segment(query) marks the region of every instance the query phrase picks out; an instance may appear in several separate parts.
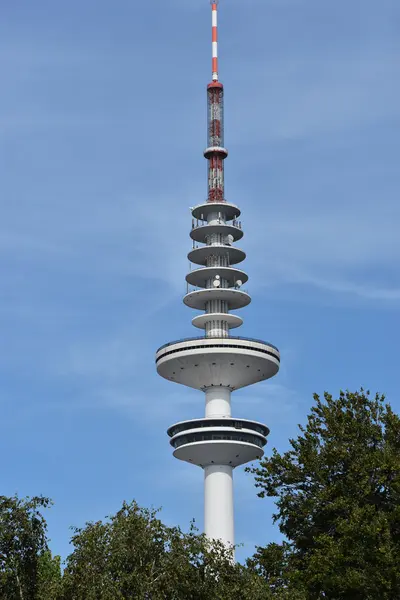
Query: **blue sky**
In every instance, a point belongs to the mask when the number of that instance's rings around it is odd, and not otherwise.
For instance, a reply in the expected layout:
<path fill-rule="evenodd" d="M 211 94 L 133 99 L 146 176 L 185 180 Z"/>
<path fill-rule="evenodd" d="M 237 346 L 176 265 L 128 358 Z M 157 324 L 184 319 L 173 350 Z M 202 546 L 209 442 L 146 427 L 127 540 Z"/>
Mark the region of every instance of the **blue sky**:
<path fill-rule="evenodd" d="M 53 550 L 66 557 L 71 526 L 100 518 L 117 510 L 123 499 L 135 499 L 142 505 L 162 506 L 164 521 L 186 527 L 193 516 L 202 529 L 202 471 L 173 459 L 165 432 L 176 421 L 203 415 L 203 395 L 166 382 L 155 374 L 154 351 L 166 341 L 197 334 L 189 323 L 194 314 L 181 303 L 189 249 L 190 207 L 206 198 L 206 163 L 201 154 L 206 142 L 206 85 L 210 78 L 210 8 L 207 0 L 134 2 L 37 0 L 27 3 L 4 3 L 0 28 L 0 64 L 2 84 L 0 99 L 0 264 L 2 279 L 0 298 L 0 434 L 2 494 L 46 494 L 56 502 L 48 517 Z M 220 0 L 220 71 L 226 94 L 226 197 L 241 207 L 251 305 L 242 312 L 245 322 L 239 334 L 269 340 L 282 350 L 282 370 L 274 380 L 234 394 L 234 415 L 262 420 L 271 428 L 269 446 L 284 450 L 312 405 L 312 393 L 364 387 L 385 392 L 398 412 L 398 350 L 400 295 L 399 186 L 400 118 L 399 55 L 400 4 L 395 0 L 357 0 L 326 3 L 318 0 Z M 257 499 L 251 476 L 236 471 L 236 535 L 242 559 L 257 545 L 280 539 L 277 526 L 272 525 L 273 501 Z"/>

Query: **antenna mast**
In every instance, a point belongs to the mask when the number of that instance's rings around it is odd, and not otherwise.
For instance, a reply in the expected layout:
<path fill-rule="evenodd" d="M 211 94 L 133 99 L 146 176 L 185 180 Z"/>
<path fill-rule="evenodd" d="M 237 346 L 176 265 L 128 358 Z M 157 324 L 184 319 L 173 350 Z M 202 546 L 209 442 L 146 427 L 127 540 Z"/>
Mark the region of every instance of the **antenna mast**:
<path fill-rule="evenodd" d="M 211 0 L 212 10 L 212 81 L 218 81 L 218 0 Z"/>

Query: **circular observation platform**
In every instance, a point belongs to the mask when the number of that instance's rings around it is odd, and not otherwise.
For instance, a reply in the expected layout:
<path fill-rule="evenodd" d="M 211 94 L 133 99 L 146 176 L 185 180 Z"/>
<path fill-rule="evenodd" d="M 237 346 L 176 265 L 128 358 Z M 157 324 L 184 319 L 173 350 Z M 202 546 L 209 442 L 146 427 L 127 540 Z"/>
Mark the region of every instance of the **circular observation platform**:
<path fill-rule="evenodd" d="M 205 391 L 209 387 L 226 387 L 233 391 L 273 377 L 278 372 L 280 363 L 280 354 L 276 347 L 266 342 L 241 337 L 211 338 L 200 337 L 176 341 L 163 346 L 156 352 L 156 364 L 158 373 L 166 379 L 192 388 Z"/>
<path fill-rule="evenodd" d="M 229 329 L 233 329 L 239 327 L 243 324 L 243 319 L 240 317 L 231 313 L 205 313 L 192 318 L 192 325 L 200 329 L 205 329 L 207 323 L 211 321 L 222 321 L 226 322 L 229 327 Z"/>
<path fill-rule="evenodd" d="M 215 155 L 219 155 L 222 159 L 226 159 L 228 156 L 228 151 L 226 148 L 219 146 L 210 146 L 205 149 L 203 153 L 204 157 L 208 159 Z"/>
<path fill-rule="evenodd" d="M 242 270 L 230 267 L 203 267 L 194 270 L 187 274 L 186 281 L 191 285 L 198 287 L 207 288 L 207 281 L 215 278 L 218 274 L 221 279 L 225 281 L 228 287 L 234 287 L 237 281 L 241 281 L 244 285 L 248 280 L 248 275 Z"/>
<path fill-rule="evenodd" d="M 245 419 L 241 419 L 230 417 L 208 417 L 178 422 L 169 427 L 167 431 L 168 436 L 172 438 L 186 431 L 196 429 L 214 427 L 227 427 L 248 431 L 255 432 L 266 438 L 270 432 L 269 428 L 264 424 L 256 421 Z"/>
<path fill-rule="evenodd" d="M 260 423 L 249 421 L 242 421 L 230 418 L 222 419 L 210 419 L 194 420 L 177 424 L 168 429 L 168 434 L 171 438 L 170 443 L 174 450 L 173 454 L 178 459 L 203 467 L 213 464 L 230 466 L 235 467 L 260 458 L 264 455 L 263 448 L 267 443 L 268 428 Z"/>
<path fill-rule="evenodd" d="M 201 265 L 206 265 L 207 260 L 211 257 L 228 257 L 229 263 L 230 265 L 237 264 L 245 260 L 246 256 L 245 252 L 240 249 L 233 246 L 219 244 L 217 245 L 203 246 L 196 248 L 189 252 L 188 257 L 190 262 Z"/>
<path fill-rule="evenodd" d="M 226 237 L 230 234 L 235 242 L 239 240 L 244 236 L 242 229 L 238 227 L 232 225 L 226 224 L 220 223 L 222 224 L 208 225 L 199 225 L 198 227 L 194 227 L 190 232 L 190 237 L 195 241 L 202 243 L 206 243 L 208 238 L 213 234 L 219 234 Z"/>
<path fill-rule="evenodd" d="M 239 217 L 241 213 L 240 209 L 235 205 L 230 203 L 224 202 L 207 202 L 193 207 L 192 212 L 192 216 L 197 219 L 207 220 L 208 215 L 218 213 L 225 215 L 225 219 L 228 221 L 235 219 Z"/>
<path fill-rule="evenodd" d="M 227 302 L 230 310 L 240 309 L 250 304 L 251 300 L 250 295 L 240 289 L 226 288 L 215 288 L 211 289 L 194 290 L 184 296 L 183 301 L 185 305 L 191 308 L 199 310 L 205 310 L 206 303 L 213 300 L 221 300 Z"/>
<path fill-rule="evenodd" d="M 264 454 L 264 450 L 260 447 L 254 444 L 241 441 L 236 441 L 232 439 L 224 441 L 219 441 L 215 438 L 208 441 L 200 441 L 192 443 L 187 443 L 175 449 L 173 453 L 174 457 L 181 460 L 198 466 L 203 468 L 212 464 L 221 465 L 228 465 L 234 468 L 252 461 L 261 459 Z"/>

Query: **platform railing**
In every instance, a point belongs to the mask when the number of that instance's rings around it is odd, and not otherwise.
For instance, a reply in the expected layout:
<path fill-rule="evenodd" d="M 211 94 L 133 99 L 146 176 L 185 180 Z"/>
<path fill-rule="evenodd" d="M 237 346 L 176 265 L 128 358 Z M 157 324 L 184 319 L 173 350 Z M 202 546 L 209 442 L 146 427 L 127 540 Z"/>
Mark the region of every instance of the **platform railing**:
<path fill-rule="evenodd" d="M 264 340 L 253 338 L 241 336 L 232 336 L 221 338 L 212 338 L 204 336 L 200 336 L 184 338 L 177 340 L 172 341 L 161 346 L 157 351 L 158 352 L 163 349 L 176 344 L 186 342 L 201 340 L 214 341 L 219 339 L 223 341 L 232 340 L 237 340 L 248 341 L 262 344 L 271 347 L 279 352 L 278 348 L 269 342 L 267 342 Z"/>
<path fill-rule="evenodd" d="M 230 227 L 234 227 L 241 230 L 242 228 L 242 222 L 235 219 L 232 222 L 232 224 L 225 222 L 220 218 L 219 220 L 218 218 L 218 224 L 222 225 L 226 225 Z M 207 221 L 199 219 L 192 219 L 192 230 L 203 227 L 210 225 Z"/>
<path fill-rule="evenodd" d="M 241 288 L 235 287 L 230 287 L 224 288 L 226 287 L 214 288 L 202 288 L 194 286 L 191 284 L 186 283 L 186 290 L 185 295 L 187 295 L 193 292 L 212 289 L 225 289 L 236 292 L 242 292 L 248 295 L 249 295 L 249 292 L 247 288 L 239 287 Z"/>

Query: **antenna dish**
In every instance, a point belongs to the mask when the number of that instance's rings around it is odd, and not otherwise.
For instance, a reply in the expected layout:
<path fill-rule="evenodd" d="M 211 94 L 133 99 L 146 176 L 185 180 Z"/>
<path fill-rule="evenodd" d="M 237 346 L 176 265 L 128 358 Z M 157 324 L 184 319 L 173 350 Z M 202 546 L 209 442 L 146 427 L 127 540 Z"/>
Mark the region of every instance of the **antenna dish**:
<path fill-rule="evenodd" d="M 237 280 L 235 286 L 236 288 L 240 288 L 243 284 L 244 283 L 240 280 Z"/>

